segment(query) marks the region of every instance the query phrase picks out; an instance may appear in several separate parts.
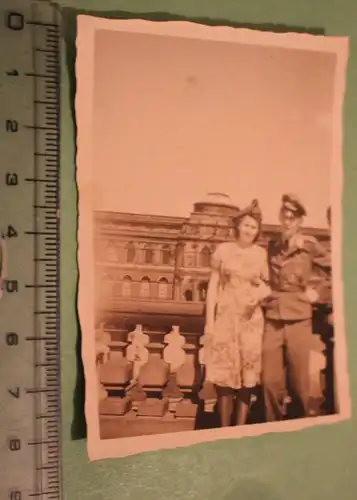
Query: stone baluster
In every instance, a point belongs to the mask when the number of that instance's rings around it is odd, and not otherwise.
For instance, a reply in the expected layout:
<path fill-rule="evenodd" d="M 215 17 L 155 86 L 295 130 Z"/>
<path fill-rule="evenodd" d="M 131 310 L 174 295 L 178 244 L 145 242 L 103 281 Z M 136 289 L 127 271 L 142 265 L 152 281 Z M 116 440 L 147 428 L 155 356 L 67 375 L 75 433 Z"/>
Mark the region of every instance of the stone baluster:
<path fill-rule="evenodd" d="M 161 337 L 160 332 L 150 332 L 150 342 L 147 347 L 149 352 L 149 355 L 146 363 L 141 367 L 138 382 L 147 395 L 147 398 L 141 402 L 138 408 L 138 416 L 143 416 L 160 417 L 164 416 L 168 408 L 168 402 L 163 396 L 162 392 L 167 382 L 169 374 L 169 366 L 163 358 L 164 345 L 161 341 L 151 340 L 157 336 Z"/>
<path fill-rule="evenodd" d="M 174 417 L 176 408 L 179 402 L 183 401 L 184 395 L 177 384 L 177 373 L 179 369 L 185 362 L 186 353 L 183 348 L 185 344 L 185 340 L 184 336 L 180 334 L 179 326 L 173 326 L 171 332 L 164 336 L 164 342 L 166 346 L 164 350 L 164 359 L 170 368 L 170 373 L 168 382 L 163 392 L 164 397 L 168 399 L 169 405 L 168 409 L 169 411 L 169 416 Z"/>
<path fill-rule="evenodd" d="M 206 363 L 205 354 L 206 354 L 205 349 L 206 338 L 204 334 L 200 339 L 200 343 L 201 347 L 199 351 L 199 363 L 201 367 L 202 375 L 202 388 L 199 393 L 199 397 L 204 403 L 204 411 L 209 413 L 213 412 L 217 401 L 217 395 L 213 383 L 206 379 L 206 371 L 205 367 Z"/>
<path fill-rule="evenodd" d="M 108 362 L 110 357 L 110 350 L 109 346 L 111 339 L 110 335 L 104 330 L 104 326 L 102 323 L 99 328 L 96 332 L 95 347 L 96 345 L 96 359 L 97 373 L 98 393 L 99 401 L 102 401 L 106 399 L 108 394 L 101 382 L 100 373 L 101 368 L 104 364 Z"/>
<path fill-rule="evenodd" d="M 131 401 L 125 391 L 125 389 L 132 379 L 132 363 L 127 360 L 125 353 L 128 343 L 126 339 L 127 335 L 117 330 L 115 333 L 122 337 L 121 340 L 112 340 L 110 347 L 111 348 L 109 361 L 101 366 L 100 378 L 103 385 L 111 387 L 118 392 L 116 396 L 112 396 L 100 405 L 100 413 L 104 415 L 124 415 L 131 409 Z"/>
<path fill-rule="evenodd" d="M 185 338 L 186 342 L 183 347 L 185 354 L 185 362 L 177 369 L 177 383 L 180 388 L 185 394 L 194 393 L 196 394 L 200 383 L 199 379 L 200 369 L 198 363 L 198 354 L 197 337 L 194 335 L 186 335 Z M 181 402 L 178 405 L 176 409 L 176 416 L 179 417 L 191 418 L 196 416 L 197 412 L 197 404 L 192 401 L 197 398 L 186 398 Z"/>
<path fill-rule="evenodd" d="M 139 381 L 140 372 L 142 368 L 147 362 L 149 358 L 149 352 L 147 347 L 149 343 L 149 336 L 143 332 L 143 328 L 142 325 L 137 325 L 135 329 L 127 335 L 129 344 L 126 351 L 126 357 L 128 361 L 132 363 L 132 379 L 126 389 L 126 393 L 132 403 L 132 409 L 135 413 L 139 406 L 140 402 L 145 401 L 146 395 Z"/>

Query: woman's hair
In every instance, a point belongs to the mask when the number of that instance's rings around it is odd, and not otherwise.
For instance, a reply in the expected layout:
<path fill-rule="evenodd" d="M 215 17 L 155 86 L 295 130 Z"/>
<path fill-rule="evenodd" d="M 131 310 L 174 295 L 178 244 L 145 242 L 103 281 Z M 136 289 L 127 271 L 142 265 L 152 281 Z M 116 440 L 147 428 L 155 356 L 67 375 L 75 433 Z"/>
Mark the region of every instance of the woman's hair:
<path fill-rule="evenodd" d="M 239 238 L 239 227 L 245 217 L 249 216 L 257 222 L 258 228 L 258 232 L 254 242 L 256 242 L 260 237 L 262 226 L 262 213 L 259 204 L 258 200 L 254 199 L 250 205 L 244 209 L 239 212 L 233 219 L 234 224 L 236 233 L 236 237 Z"/>

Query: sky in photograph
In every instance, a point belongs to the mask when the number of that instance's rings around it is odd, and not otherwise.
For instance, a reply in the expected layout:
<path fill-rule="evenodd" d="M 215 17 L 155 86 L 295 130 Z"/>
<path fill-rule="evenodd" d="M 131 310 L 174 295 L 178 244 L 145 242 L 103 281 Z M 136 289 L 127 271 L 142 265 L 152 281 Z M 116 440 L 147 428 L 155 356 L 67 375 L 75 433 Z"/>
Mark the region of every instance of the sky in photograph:
<path fill-rule="evenodd" d="M 306 226 L 326 227 L 326 211 L 330 198 L 330 176 L 334 61 L 330 55 L 303 51 L 137 34 L 122 33 L 114 31 L 99 31 L 96 36 L 92 152 L 97 210 L 180 216 L 188 217 L 195 202 L 201 200 L 209 192 L 222 192 L 228 194 L 236 205 L 243 207 L 258 197 L 266 223 L 276 223 L 282 193 L 292 192 L 302 199 L 308 211 Z"/>

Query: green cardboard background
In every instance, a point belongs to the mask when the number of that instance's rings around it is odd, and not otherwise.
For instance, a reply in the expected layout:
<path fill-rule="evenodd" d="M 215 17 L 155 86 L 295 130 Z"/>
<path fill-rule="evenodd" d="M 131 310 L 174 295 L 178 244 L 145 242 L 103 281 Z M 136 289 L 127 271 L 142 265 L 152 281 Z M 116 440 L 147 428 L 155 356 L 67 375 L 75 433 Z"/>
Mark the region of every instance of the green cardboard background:
<path fill-rule="evenodd" d="M 356 497 L 357 487 L 357 441 L 356 416 L 350 422 L 313 428 L 304 431 L 204 444 L 188 448 L 145 454 L 118 460 L 108 460 L 88 463 L 84 436 L 83 399 L 83 383 L 81 367 L 78 357 L 80 346 L 76 308 L 77 269 L 76 252 L 77 195 L 75 183 L 75 124 L 73 120 L 75 16 L 79 13 L 116 17 L 143 17 L 157 20 L 186 19 L 215 24 L 241 25 L 274 30 L 274 24 L 280 30 L 323 32 L 327 35 L 349 36 L 350 40 L 350 54 L 344 116 L 344 245 L 343 249 L 346 323 L 353 411 L 356 405 L 357 373 L 357 344 L 354 293 L 357 282 L 356 264 L 357 244 L 355 192 L 357 188 L 357 35 L 357 0 L 104 0 L 62 0 L 64 45 L 62 97 L 62 168 L 61 189 L 62 249 L 61 305 L 62 311 L 62 357 L 63 471 L 66 500 L 156 499 L 255 500 L 316 500 L 351 500 Z"/>

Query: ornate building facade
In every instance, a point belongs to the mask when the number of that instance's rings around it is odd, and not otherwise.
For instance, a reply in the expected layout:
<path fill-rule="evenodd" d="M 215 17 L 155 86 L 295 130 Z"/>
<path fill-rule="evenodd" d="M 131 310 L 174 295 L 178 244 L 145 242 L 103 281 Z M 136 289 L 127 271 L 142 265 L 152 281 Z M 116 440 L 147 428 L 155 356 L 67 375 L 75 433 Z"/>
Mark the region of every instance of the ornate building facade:
<path fill-rule="evenodd" d="M 186 218 L 123 213 L 98 212 L 94 214 L 95 220 L 96 339 L 99 394 L 100 431 L 102 439 L 207 428 L 212 425 L 211 418 L 216 418 L 216 395 L 210 384 L 205 382 L 203 333 L 204 329 L 204 308 L 205 294 L 210 274 L 211 255 L 219 243 L 235 239 L 233 218 L 239 210 L 226 195 L 214 193 L 194 204 L 191 214 Z M 333 401 L 333 371 L 331 342 L 325 339 L 327 329 L 324 312 L 322 326 L 316 325 L 312 358 L 314 362 L 310 367 L 312 411 L 318 414 L 332 413 L 327 401 Z M 257 388 L 257 400 L 250 408 L 251 423 L 263 422 L 262 399 Z M 316 237 L 323 245 L 329 246 L 329 232 L 305 227 L 305 232 Z M 265 247 L 268 241 L 278 230 L 278 226 L 264 225 L 259 243 Z M 204 409 L 201 416 L 198 400 L 203 402 Z"/>
<path fill-rule="evenodd" d="M 176 301 L 204 302 L 210 271 L 211 254 L 219 243 L 234 239 L 235 230 L 231 221 L 240 209 L 233 204 L 228 196 L 220 193 L 209 193 L 206 198 L 194 204 L 192 213 L 186 218 L 123 213 L 95 212 L 95 223 L 96 299 L 99 309 L 106 308 L 108 303 L 119 299 L 126 301 Z M 324 245 L 329 246 L 329 234 L 327 230 L 306 228 L 305 232 L 314 236 Z M 259 243 L 265 247 L 268 241 L 278 230 L 278 226 L 264 225 Z"/>

